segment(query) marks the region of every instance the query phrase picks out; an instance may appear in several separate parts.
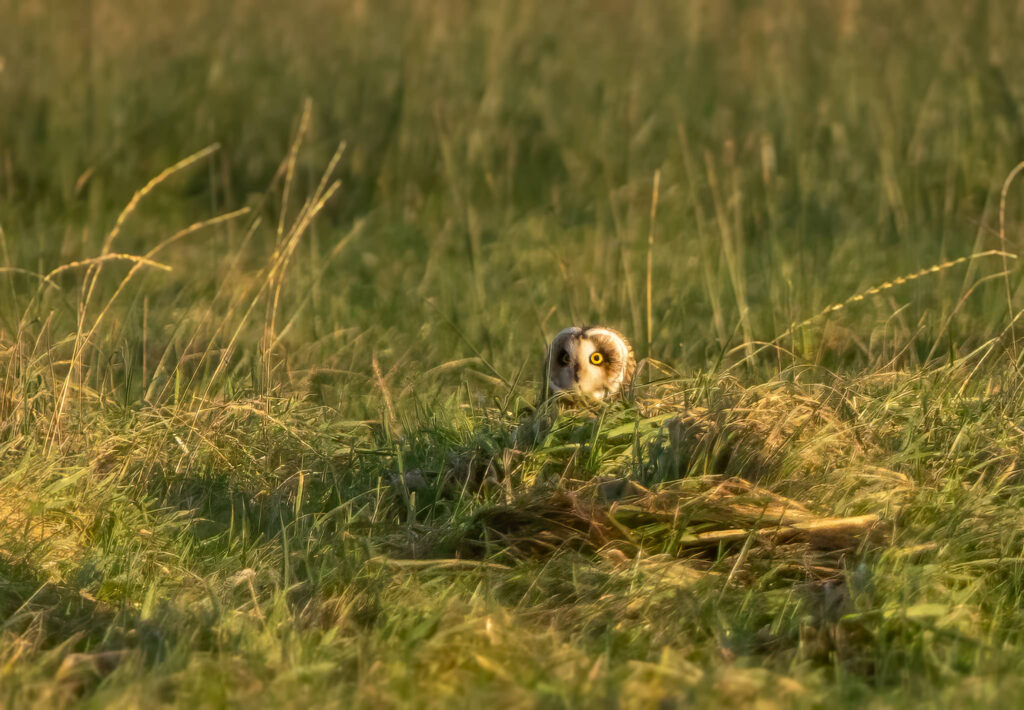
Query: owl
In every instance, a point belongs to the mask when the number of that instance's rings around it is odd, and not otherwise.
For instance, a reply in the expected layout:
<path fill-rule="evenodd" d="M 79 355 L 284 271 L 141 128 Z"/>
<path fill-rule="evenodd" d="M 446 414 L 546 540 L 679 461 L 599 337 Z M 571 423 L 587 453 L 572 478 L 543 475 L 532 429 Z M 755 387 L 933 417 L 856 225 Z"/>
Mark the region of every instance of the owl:
<path fill-rule="evenodd" d="M 636 367 L 633 350 L 627 339 L 616 330 L 605 327 L 584 326 L 566 328 L 555 336 L 548 348 L 546 359 L 547 384 L 553 393 L 577 394 L 587 399 L 602 400 L 612 398 L 631 383 Z"/>

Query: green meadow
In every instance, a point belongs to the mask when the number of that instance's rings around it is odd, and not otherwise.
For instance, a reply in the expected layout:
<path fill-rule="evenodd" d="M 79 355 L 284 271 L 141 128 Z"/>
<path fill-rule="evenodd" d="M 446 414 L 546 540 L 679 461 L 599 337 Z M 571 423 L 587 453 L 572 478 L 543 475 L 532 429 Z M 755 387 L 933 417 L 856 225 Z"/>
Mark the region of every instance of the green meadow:
<path fill-rule="evenodd" d="M 202 2 L 0 0 L 0 707 L 335 707 L 339 708 L 1014 707 L 1024 698 L 1024 273 L 1019 256 L 1024 230 L 1024 103 L 1024 4 L 981 0 L 918 3 L 593 0 Z M 540 397 L 545 342 L 564 326 L 604 323 L 628 334 L 642 363 L 627 397 L 604 406 L 569 406 Z"/>

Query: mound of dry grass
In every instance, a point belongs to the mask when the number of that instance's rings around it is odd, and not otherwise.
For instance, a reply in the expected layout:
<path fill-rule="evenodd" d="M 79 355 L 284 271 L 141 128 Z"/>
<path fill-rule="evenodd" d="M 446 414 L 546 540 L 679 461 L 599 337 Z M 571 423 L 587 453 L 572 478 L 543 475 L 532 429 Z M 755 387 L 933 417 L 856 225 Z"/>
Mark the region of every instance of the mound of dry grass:
<path fill-rule="evenodd" d="M 695 562 L 733 560 L 732 570 L 745 572 L 744 565 L 750 558 L 770 558 L 777 564 L 817 578 L 838 578 L 851 559 L 871 545 L 883 545 L 887 542 L 886 525 L 874 514 L 839 518 L 813 514 L 804 505 L 738 478 L 703 477 L 663 485 L 651 492 L 628 480 L 607 480 L 573 491 L 533 493 L 506 505 L 487 508 L 476 515 L 461 541 L 466 554 L 503 557 L 550 556 L 569 549 L 593 555 L 615 549 L 623 558 L 667 554 Z"/>

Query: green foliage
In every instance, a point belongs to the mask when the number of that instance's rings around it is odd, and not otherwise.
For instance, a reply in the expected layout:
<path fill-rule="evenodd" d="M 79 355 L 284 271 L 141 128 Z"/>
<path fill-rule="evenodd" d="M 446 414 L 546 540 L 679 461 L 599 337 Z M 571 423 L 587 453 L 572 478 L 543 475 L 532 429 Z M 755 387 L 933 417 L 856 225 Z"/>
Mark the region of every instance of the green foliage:
<path fill-rule="evenodd" d="M 1010 185 L 1001 227 L 1000 188 L 1024 151 L 1022 13 L 1009 2 L 928 3 L 562 2 L 143 3 L 0 0 L 0 554 L 0 705 L 16 707 L 180 705 L 656 707 L 742 705 L 1016 704 L 1024 697 L 1024 572 L 1021 471 L 1024 418 L 1019 247 L 1024 206 L 1020 183 Z M 630 334 L 645 363 L 628 401 L 587 409 L 537 401 L 537 374 L 546 337 L 574 322 L 606 322 Z M 880 526 L 809 533 L 793 525 L 858 517 Z M 646 321 L 648 234 L 653 231 L 651 321 Z"/>

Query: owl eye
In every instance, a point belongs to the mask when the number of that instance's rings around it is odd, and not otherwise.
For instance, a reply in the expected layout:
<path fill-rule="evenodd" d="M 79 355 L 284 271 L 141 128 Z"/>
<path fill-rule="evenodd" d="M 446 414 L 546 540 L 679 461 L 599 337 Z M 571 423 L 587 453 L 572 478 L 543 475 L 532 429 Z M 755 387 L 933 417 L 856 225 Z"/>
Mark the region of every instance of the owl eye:
<path fill-rule="evenodd" d="M 589 359 L 591 364 L 596 365 L 594 366 L 601 365 L 604 361 L 604 357 L 602 353 L 596 351 L 591 354 Z"/>
<path fill-rule="evenodd" d="M 568 351 L 564 351 L 559 355 L 558 362 L 563 366 L 567 366 L 570 362 L 570 357 Z"/>

